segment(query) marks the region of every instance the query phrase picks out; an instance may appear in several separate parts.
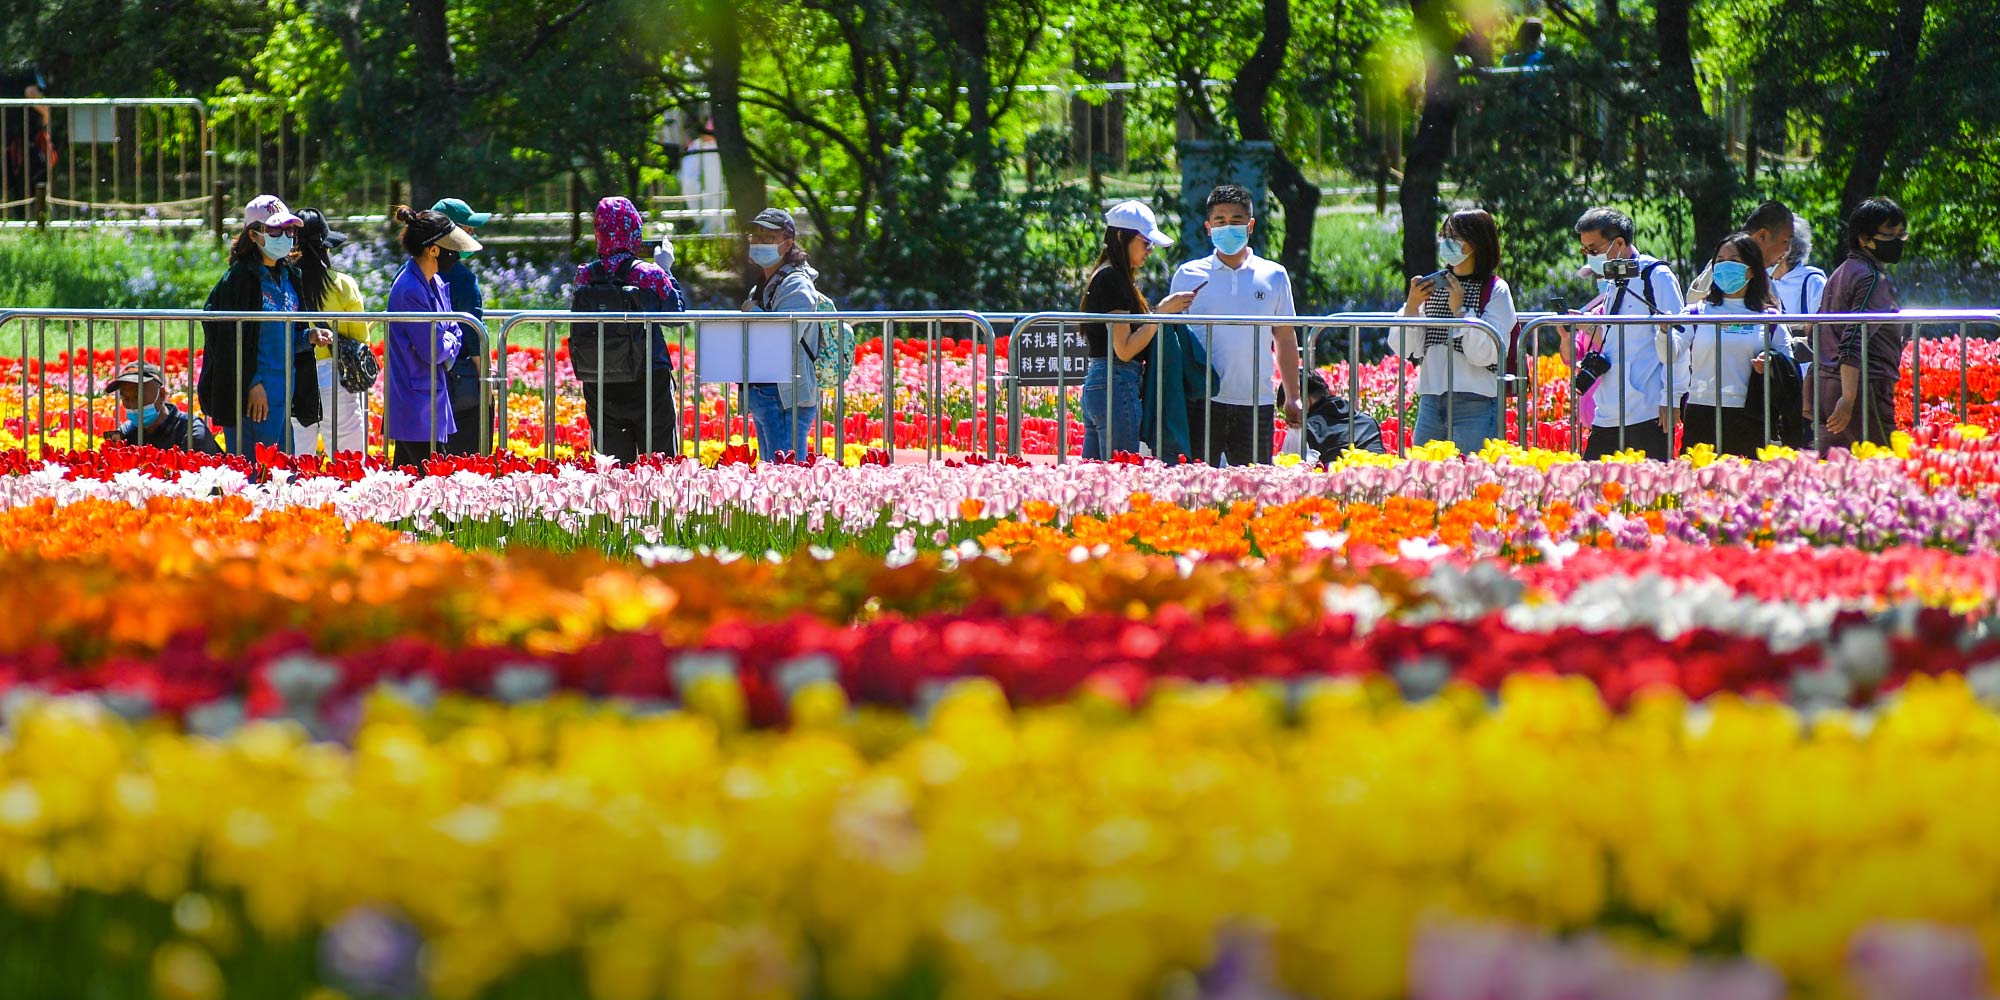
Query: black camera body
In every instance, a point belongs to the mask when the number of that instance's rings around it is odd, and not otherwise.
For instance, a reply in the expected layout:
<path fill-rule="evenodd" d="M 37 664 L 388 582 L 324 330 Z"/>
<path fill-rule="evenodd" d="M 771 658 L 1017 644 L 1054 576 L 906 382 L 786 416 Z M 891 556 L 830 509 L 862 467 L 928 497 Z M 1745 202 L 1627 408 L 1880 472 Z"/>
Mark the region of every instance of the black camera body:
<path fill-rule="evenodd" d="M 1612 365 L 1608 357 L 1600 351 L 1594 351 L 1583 354 L 1578 360 L 1577 369 L 1572 378 L 1572 389 L 1578 396 L 1587 393 L 1603 375 L 1609 371 Z"/>
<path fill-rule="evenodd" d="M 1633 258 L 1608 259 L 1600 270 L 1600 276 L 1610 281 L 1624 281 L 1640 277 L 1641 268 L 1637 259 Z"/>

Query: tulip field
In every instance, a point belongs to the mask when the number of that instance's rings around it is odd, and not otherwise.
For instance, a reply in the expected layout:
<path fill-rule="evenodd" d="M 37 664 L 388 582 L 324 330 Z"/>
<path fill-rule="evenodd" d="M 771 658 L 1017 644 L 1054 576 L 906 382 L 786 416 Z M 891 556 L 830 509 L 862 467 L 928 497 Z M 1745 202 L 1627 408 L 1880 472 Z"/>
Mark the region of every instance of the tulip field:
<path fill-rule="evenodd" d="M 850 379 L 845 454 L 762 464 L 714 395 L 686 408 L 705 443 L 627 467 L 593 456 L 566 358 L 510 350 L 510 447 L 496 456 L 438 458 L 415 475 L 358 455 L 236 459 L 95 443 L 117 415 L 92 389 L 132 352 L 0 363 L 0 678 L 0 997 L 363 999 L 1072 998 L 1534 1000 L 1576 997 L 1979 999 L 2000 982 L 2000 348 L 1973 342 L 1962 423 L 1956 343 L 1923 362 L 1922 399 L 1893 444 L 1820 457 L 1772 447 L 1750 462 L 1696 448 L 1672 463 L 1570 454 L 1561 364 L 1547 358 L 1526 442 L 1221 469 L 1140 459 L 1054 464 L 1057 398 L 1026 395 L 1022 457 L 986 459 L 983 350 L 948 341 L 937 359 L 897 346 L 894 418 L 882 425 L 883 346 L 872 341 Z M 1394 362 L 1362 369 L 1363 406 L 1400 434 Z M 568 390 L 548 426 L 539 393 L 548 363 Z M 942 436 L 942 461 L 894 460 Z M 160 357 L 179 388 L 192 359 Z"/>

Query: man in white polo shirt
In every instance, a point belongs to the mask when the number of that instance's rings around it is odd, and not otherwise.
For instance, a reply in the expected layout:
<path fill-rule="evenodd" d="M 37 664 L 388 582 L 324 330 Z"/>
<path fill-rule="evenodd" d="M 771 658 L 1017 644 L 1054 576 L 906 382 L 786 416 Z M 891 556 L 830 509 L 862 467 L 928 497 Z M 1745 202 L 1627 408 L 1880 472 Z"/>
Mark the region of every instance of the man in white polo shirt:
<path fill-rule="evenodd" d="M 1192 323 L 1188 326 L 1207 353 L 1213 376 L 1206 432 L 1200 429 L 1204 408 L 1200 400 L 1189 401 L 1192 441 L 1199 449 L 1207 438 L 1205 460 L 1214 465 L 1272 461 L 1275 412 L 1274 371 L 1285 380 L 1287 426 L 1301 426 L 1299 343 L 1293 326 L 1260 327 Z M 1249 249 L 1249 235 L 1255 224 L 1251 194 L 1242 186 L 1227 184 L 1216 187 L 1205 201 L 1206 228 L 1215 253 L 1180 266 L 1169 291 L 1195 293 L 1188 315 L 1289 317 L 1296 313 L 1288 274 L 1280 264 L 1259 257 Z"/>

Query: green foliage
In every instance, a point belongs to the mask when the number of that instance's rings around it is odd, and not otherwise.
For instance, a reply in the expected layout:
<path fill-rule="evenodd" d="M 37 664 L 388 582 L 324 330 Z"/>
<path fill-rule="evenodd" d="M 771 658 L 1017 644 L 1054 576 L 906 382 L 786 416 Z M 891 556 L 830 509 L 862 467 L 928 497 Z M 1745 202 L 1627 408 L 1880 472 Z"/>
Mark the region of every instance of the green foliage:
<path fill-rule="evenodd" d="M 0 74 L 18 68 L 13 63 L 34 63 L 42 70 L 54 95 L 108 94 L 204 96 L 250 63 L 261 38 L 273 28 L 277 14 L 272 5 L 231 0 L 179 0 L 170 4 L 146 0 L 0 0 Z"/>

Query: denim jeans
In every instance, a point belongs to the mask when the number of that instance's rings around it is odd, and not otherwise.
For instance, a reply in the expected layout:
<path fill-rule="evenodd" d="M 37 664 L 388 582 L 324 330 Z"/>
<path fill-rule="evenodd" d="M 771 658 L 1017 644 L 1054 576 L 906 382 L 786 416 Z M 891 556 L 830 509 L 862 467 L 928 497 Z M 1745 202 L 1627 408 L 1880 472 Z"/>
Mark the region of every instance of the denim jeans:
<path fill-rule="evenodd" d="M 773 462 L 780 452 L 791 452 L 802 458 L 817 448 L 817 404 L 788 410 L 781 407 L 776 383 L 753 384 L 746 386 L 747 408 L 758 439 L 760 459 Z"/>
<path fill-rule="evenodd" d="M 1420 396 L 1414 435 L 1415 444 L 1421 445 L 1440 440 L 1451 440 L 1461 454 L 1475 454 L 1482 450 L 1488 438 L 1500 437 L 1500 402 L 1498 398 L 1466 392 Z"/>
<path fill-rule="evenodd" d="M 254 458 L 256 445 L 264 444 L 289 452 L 293 449 L 293 421 L 290 414 L 290 401 L 285 398 L 283 381 L 266 383 L 267 415 L 263 421 L 253 421 L 247 415 L 247 402 L 243 406 L 243 412 L 239 414 L 239 421 L 223 428 L 224 448 L 228 454 Z"/>
<path fill-rule="evenodd" d="M 1104 358 L 1090 361 L 1083 385 L 1081 418 L 1085 428 L 1082 457 L 1087 460 L 1107 460 L 1117 453 L 1137 453 L 1140 438 L 1142 365 L 1134 362 L 1119 362 L 1113 367 Z M 1107 369 L 1111 371 L 1107 412 Z"/>

